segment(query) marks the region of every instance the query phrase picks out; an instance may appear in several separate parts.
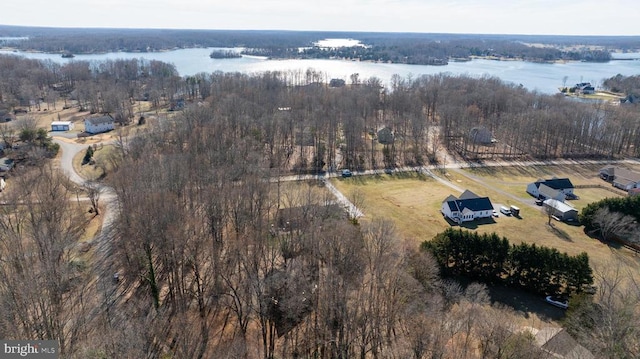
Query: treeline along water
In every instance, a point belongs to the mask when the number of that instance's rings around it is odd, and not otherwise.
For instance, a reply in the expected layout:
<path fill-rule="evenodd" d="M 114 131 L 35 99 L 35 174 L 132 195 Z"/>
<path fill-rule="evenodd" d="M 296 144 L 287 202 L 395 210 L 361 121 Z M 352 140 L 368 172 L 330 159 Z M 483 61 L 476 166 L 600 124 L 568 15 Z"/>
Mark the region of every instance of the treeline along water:
<path fill-rule="evenodd" d="M 495 76 L 505 81 L 547 94 L 557 93 L 559 87 L 563 86 L 565 77 L 567 86 L 582 82 L 590 82 L 597 86 L 604 79 L 620 74 L 627 76 L 640 74 L 640 60 L 618 60 L 614 53 L 614 60 L 604 63 L 585 62 L 547 63 L 537 63 L 521 61 L 503 61 L 484 59 L 475 59 L 464 62 L 450 62 L 445 66 L 414 65 L 316 59 L 318 60 L 273 60 L 256 57 L 245 57 L 234 59 L 213 59 L 209 57 L 214 48 L 192 48 L 161 52 L 136 53 L 114 52 L 101 54 L 77 55 L 73 59 L 63 58 L 59 54 L 31 53 L 0 51 L 0 54 L 13 54 L 35 59 L 50 60 L 60 63 L 72 61 L 100 61 L 110 59 L 138 59 L 157 60 L 174 64 L 180 75 L 187 76 L 202 72 L 231 72 L 254 73 L 269 71 L 305 71 L 310 68 L 326 74 L 327 82 L 332 78 L 342 78 L 348 83 L 351 75 L 357 73 L 360 78 L 378 77 L 383 83 L 388 84 L 394 73 L 403 77 L 415 77 L 425 74 L 434 74 L 444 72 L 452 74 L 464 74 L 475 77 L 488 76 Z M 627 58 L 634 57 L 624 53 Z"/>

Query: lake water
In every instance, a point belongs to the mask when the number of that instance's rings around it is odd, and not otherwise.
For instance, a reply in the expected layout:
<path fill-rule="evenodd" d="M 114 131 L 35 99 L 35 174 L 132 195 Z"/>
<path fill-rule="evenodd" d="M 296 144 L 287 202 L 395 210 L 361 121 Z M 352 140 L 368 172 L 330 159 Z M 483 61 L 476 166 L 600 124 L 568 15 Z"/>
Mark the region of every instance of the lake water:
<path fill-rule="evenodd" d="M 494 76 L 517 85 L 521 84 L 528 89 L 550 94 L 557 93 L 559 87 L 563 85 L 563 78 L 567 76 L 567 86 L 582 82 L 590 82 L 598 86 L 604 79 L 620 74 L 627 76 L 640 74 L 640 60 L 613 60 L 607 63 L 598 63 L 576 62 L 545 64 L 517 61 L 502 61 L 479 59 L 466 62 L 451 62 L 445 66 L 408 65 L 335 60 L 272 60 L 256 57 L 245 57 L 234 59 L 211 59 L 209 55 L 213 49 L 209 48 L 195 48 L 162 52 L 144 53 L 126 53 L 122 52 L 90 55 L 77 55 L 72 59 L 64 59 L 58 54 L 30 53 L 14 52 L 1 49 L 0 54 L 12 54 L 34 59 L 49 59 L 58 63 L 81 60 L 96 61 L 111 59 L 130 59 L 141 58 L 149 60 L 157 60 L 174 64 L 182 76 L 193 75 L 197 73 L 221 71 L 228 72 L 257 73 L 267 71 L 305 71 L 310 68 L 325 73 L 328 80 L 332 78 L 341 78 L 348 82 L 351 74 L 358 73 L 361 79 L 376 77 L 387 85 L 394 73 L 404 77 L 411 76 L 415 78 L 424 74 L 449 73 L 455 75 L 464 74 L 475 77 L 487 75 Z M 640 54 L 613 54 L 625 58 L 640 58 Z"/>

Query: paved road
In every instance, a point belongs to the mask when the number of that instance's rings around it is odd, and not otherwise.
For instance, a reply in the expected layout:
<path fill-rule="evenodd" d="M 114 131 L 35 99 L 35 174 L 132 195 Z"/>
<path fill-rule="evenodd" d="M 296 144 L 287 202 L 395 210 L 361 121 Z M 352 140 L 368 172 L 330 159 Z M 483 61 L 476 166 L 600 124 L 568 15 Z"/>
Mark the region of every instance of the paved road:
<path fill-rule="evenodd" d="M 593 164 L 604 165 L 617 163 L 640 164 L 640 160 L 632 159 L 616 161 L 606 160 L 558 160 L 536 161 L 489 161 L 481 163 L 469 162 L 454 162 L 451 157 L 445 168 L 450 170 L 457 171 L 461 169 L 469 168 L 523 166 L 576 165 L 584 165 Z M 328 179 L 332 178 L 341 177 L 340 173 L 334 172 L 326 172 L 318 175 L 288 175 L 273 179 L 271 181 L 297 181 L 316 180 L 323 181 L 339 203 L 346 208 L 350 215 L 356 219 L 364 215 L 363 211 L 359 209 L 344 196 L 336 187 L 332 185 Z M 447 179 L 439 176 L 434 171 L 443 169 L 442 166 L 429 165 L 431 166 L 403 167 L 394 169 L 392 173 L 401 172 L 418 172 L 429 176 L 440 183 L 451 188 L 457 192 L 461 193 L 465 190 Z M 492 188 L 495 190 L 519 203 L 536 208 L 534 202 L 521 197 L 515 196 L 505 191 L 496 188 Z M 385 170 L 366 170 L 364 171 L 352 171 L 353 176 L 385 175 Z M 483 184 L 482 178 L 465 173 L 465 175 L 470 177 Z"/>
<path fill-rule="evenodd" d="M 76 155 L 82 151 L 87 149 L 88 146 L 72 143 L 53 137 L 54 142 L 58 144 L 62 153 L 60 161 L 60 168 L 69 178 L 73 182 L 80 185 L 85 185 L 86 180 L 79 176 L 73 167 L 73 159 Z"/>
<path fill-rule="evenodd" d="M 624 163 L 639 164 L 638 160 L 611 161 L 607 160 L 579 160 L 517 161 L 489 161 L 481 163 L 469 162 L 455 162 L 451 156 L 445 168 L 456 171 L 465 168 L 500 167 L 511 166 L 571 165 Z M 322 181 L 340 204 L 344 207 L 352 218 L 358 218 L 364 216 L 363 211 L 357 207 L 328 180 L 331 178 L 340 177 L 340 173 L 330 172 L 317 175 L 288 175 L 273 179 L 271 181 L 294 181 L 317 180 Z M 54 137 L 54 141 L 59 144 L 62 151 L 60 167 L 74 183 L 86 185 L 86 180 L 76 173 L 72 161 L 76 155 L 87 148 L 87 145 L 71 143 Z M 103 231 L 100 233 L 108 232 L 112 226 L 117 208 L 116 196 L 111 188 L 101 185 L 103 193 L 101 198 L 106 205 L 104 213 Z M 444 167 L 431 165 L 429 166 L 403 167 L 394 169 L 393 172 L 419 172 L 431 177 L 440 183 L 460 193 L 465 190 L 448 180 L 437 175 L 434 171 Z M 502 194 L 520 203 L 530 206 L 535 205 L 522 198 L 498 189 L 494 189 Z M 386 173 L 382 170 L 353 171 L 353 176 L 381 175 Z M 464 174 L 482 183 L 482 179 L 472 175 Z M 102 238 L 96 238 L 96 242 L 101 244 L 107 241 Z"/>
<path fill-rule="evenodd" d="M 97 260 L 95 264 L 96 266 L 96 272 L 99 276 L 99 283 L 101 288 L 110 288 L 113 277 L 113 275 L 117 270 L 111 258 L 112 249 L 111 244 L 115 234 L 115 221 L 118 211 L 117 197 L 113 189 L 103 184 L 95 184 L 101 189 L 100 200 L 104 205 L 104 209 L 101 213 L 102 219 L 102 226 L 99 233 L 89 242 L 94 246 Z M 60 149 L 62 153 L 60 160 L 60 168 L 69 178 L 73 182 L 81 186 L 89 185 L 87 180 L 81 177 L 75 170 L 73 166 L 73 158 L 79 153 L 86 151 L 87 145 L 78 144 L 65 141 L 54 137 L 53 140 L 60 145 Z"/>

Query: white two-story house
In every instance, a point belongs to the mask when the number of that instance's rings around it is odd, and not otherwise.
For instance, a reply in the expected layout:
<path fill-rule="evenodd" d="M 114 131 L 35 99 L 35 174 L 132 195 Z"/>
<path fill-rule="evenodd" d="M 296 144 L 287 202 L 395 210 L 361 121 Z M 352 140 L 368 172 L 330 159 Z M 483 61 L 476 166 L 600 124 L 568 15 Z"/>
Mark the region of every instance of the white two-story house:
<path fill-rule="evenodd" d="M 458 197 L 451 195 L 442 202 L 441 212 L 446 217 L 457 223 L 472 221 L 481 218 L 490 218 L 494 209 L 489 197 L 481 197 L 468 190 L 466 190 Z"/>

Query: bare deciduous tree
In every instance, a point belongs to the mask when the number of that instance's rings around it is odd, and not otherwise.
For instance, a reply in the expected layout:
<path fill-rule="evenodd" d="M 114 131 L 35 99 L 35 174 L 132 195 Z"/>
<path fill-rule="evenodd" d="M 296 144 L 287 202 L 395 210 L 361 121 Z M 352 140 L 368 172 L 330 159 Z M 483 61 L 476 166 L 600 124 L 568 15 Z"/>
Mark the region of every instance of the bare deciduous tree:
<path fill-rule="evenodd" d="M 4 338 L 58 339 L 61 351 L 64 355 L 72 355 L 91 332 L 85 329 L 90 327 L 93 315 L 90 309 L 93 305 L 89 274 L 86 263 L 79 258 L 76 246 L 82 232 L 84 220 L 82 212 L 70 198 L 67 181 L 50 166 L 43 166 L 16 176 L 15 197 L 11 200 L 12 205 L 2 206 L 0 217 L 0 251 L 3 259 L 0 264 L 0 296 L 4 315 L 0 321 L 0 330 Z"/>
<path fill-rule="evenodd" d="M 602 239 L 606 241 L 611 239 L 612 237 L 625 238 L 629 235 L 637 231 L 638 226 L 634 218 L 631 216 L 616 212 L 612 212 L 606 207 L 602 207 L 597 210 L 593 218 L 593 222 L 595 229 L 600 235 Z"/>
<path fill-rule="evenodd" d="M 99 206 L 99 201 L 102 193 L 104 189 L 101 184 L 95 181 L 87 181 L 82 186 L 85 191 L 90 202 L 92 207 L 91 210 L 97 217 L 100 213 Z"/>

